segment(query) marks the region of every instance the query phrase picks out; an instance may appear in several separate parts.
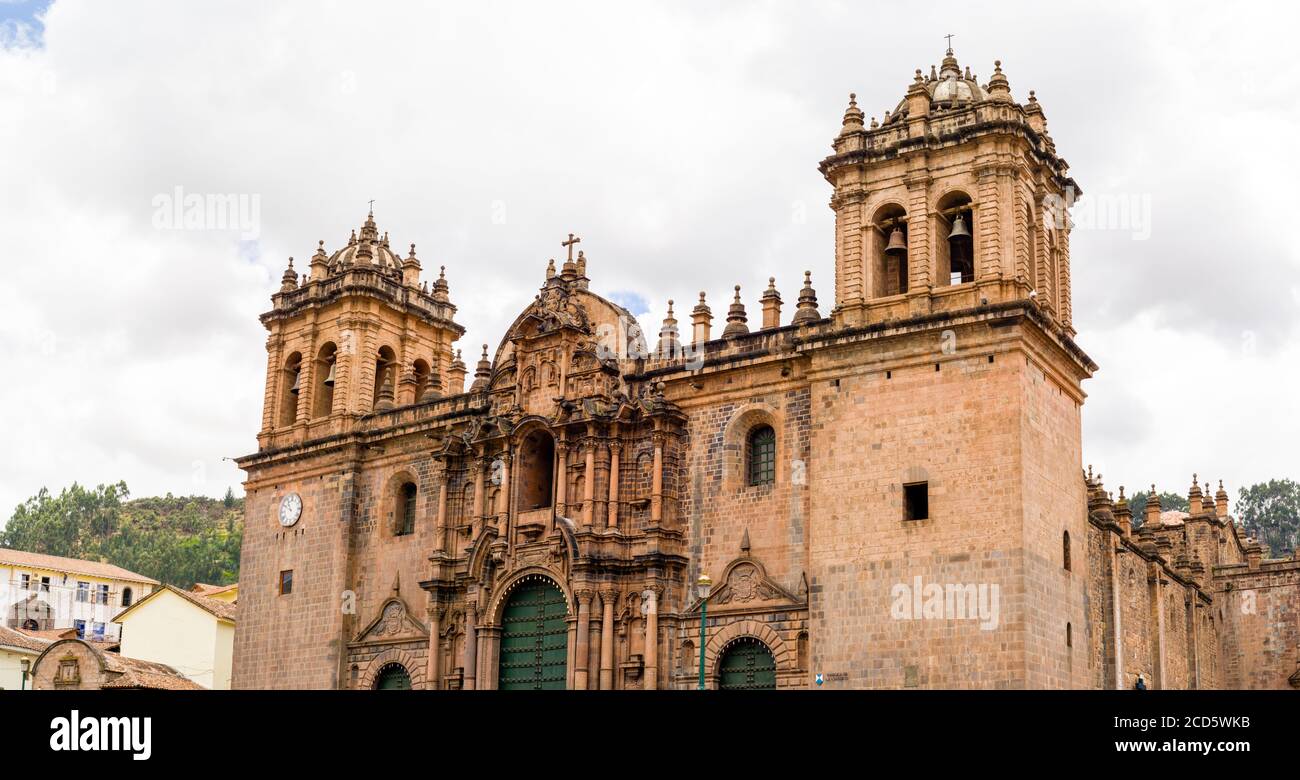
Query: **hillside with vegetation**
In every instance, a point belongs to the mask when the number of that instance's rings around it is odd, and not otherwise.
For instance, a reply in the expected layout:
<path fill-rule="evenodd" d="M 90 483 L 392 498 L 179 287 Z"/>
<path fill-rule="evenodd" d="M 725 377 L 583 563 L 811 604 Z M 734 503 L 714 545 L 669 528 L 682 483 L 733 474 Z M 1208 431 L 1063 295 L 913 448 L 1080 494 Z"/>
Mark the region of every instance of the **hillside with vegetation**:
<path fill-rule="evenodd" d="M 225 499 L 196 496 L 167 496 L 131 499 L 125 482 L 88 489 L 76 483 L 54 495 L 44 488 L 17 508 L 0 533 L 0 546 L 53 555 L 104 561 L 185 589 L 196 583 L 227 584 L 237 581 L 243 529 L 243 501 L 228 490 Z"/>

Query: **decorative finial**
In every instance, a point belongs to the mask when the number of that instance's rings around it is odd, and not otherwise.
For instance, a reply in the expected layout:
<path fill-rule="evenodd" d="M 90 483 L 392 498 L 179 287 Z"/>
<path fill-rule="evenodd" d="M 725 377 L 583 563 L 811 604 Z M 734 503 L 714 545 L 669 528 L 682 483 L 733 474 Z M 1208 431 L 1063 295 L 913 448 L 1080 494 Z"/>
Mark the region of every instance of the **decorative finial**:
<path fill-rule="evenodd" d="M 954 36 L 953 34 L 948 34 L 944 36 L 947 40 L 947 45 L 946 54 L 950 56 L 953 55 L 952 40 Z"/>

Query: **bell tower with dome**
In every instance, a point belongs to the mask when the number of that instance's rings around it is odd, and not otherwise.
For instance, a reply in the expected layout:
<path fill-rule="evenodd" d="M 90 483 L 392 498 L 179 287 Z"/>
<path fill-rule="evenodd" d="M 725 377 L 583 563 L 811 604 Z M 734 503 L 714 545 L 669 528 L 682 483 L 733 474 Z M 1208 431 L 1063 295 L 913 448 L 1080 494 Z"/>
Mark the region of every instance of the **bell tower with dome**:
<path fill-rule="evenodd" d="M 1064 206 L 1080 193 L 1048 132 L 1045 115 L 1032 90 L 1025 104 L 1015 102 L 999 61 L 983 85 L 968 67 L 962 68 L 950 47 L 940 65 L 925 76 L 919 68 L 900 103 L 867 122 L 853 95 L 833 145 L 834 153 L 821 162 L 821 171 L 834 188 L 831 205 L 836 215 L 835 321 L 854 326 L 999 302 L 1031 299 L 1051 322 L 1073 336 L 1069 275 L 1069 228 Z"/>

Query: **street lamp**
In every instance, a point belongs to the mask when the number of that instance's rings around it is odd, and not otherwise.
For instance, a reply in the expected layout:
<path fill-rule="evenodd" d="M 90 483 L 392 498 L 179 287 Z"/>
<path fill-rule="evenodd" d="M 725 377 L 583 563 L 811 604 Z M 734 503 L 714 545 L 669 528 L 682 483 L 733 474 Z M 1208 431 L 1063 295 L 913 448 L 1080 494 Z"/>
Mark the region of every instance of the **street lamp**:
<path fill-rule="evenodd" d="M 30 659 L 22 659 L 20 663 L 21 669 L 21 679 L 20 690 L 25 690 L 26 682 L 28 678 L 31 665 Z"/>
<path fill-rule="evenodd" d="M 697 580 L 697 589 L 698 595 L 701 600 L 701 616 L 699 640 L 699 675 L 698 690 L 705 690 L 705 645 L 707 600 L 710 594 L 712 581 L 708 575 L 702 573 Z"/>

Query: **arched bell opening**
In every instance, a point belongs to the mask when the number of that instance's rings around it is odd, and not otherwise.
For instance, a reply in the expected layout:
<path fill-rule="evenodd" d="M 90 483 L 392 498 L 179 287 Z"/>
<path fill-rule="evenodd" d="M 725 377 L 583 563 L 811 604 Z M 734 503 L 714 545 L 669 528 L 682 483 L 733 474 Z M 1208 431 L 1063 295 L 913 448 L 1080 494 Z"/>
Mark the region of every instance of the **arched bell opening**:
<path fill-rule="evenodd" d="M 283 369 L 281 398 L 279 409 L 279 424 L 282 428 L 291 426 L 296 422 L 298 401 L 302 387 L 302 357 L 300 352 L 294 352 L 286 359 Z"/>
<path fill-rule="evenodd" d="M 872 220 L 871 238 L 873 263 L 873 284 L 872 297 L 884 297 L 908 292 L 909 252 L 907 213 L 901 205 L 888 204 L 878 209 Z"/>
<path fill-rule="evenodd" d="M 319 350 L 315 363 L 315 384 L 313 394 L 313 405 L 312 418 L 316 419 L 325 417 L 332 413 L 337 370 L 337 348 L 334 343 L 328 342 Z"/>
<path fill-rule="evenodd" d="M 973 206 L 969 196 L 958 190 L 944 196 L 937 205 L 936 214 L 936 280 L 937 286 L 947 286 L 967 283 L 975 281 L 974 233 Z"/>

